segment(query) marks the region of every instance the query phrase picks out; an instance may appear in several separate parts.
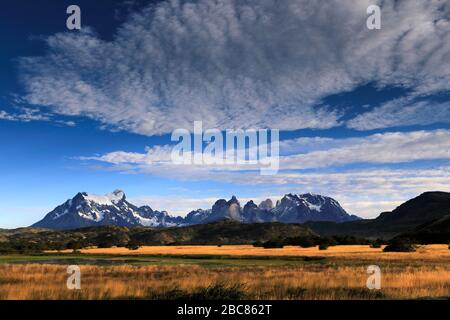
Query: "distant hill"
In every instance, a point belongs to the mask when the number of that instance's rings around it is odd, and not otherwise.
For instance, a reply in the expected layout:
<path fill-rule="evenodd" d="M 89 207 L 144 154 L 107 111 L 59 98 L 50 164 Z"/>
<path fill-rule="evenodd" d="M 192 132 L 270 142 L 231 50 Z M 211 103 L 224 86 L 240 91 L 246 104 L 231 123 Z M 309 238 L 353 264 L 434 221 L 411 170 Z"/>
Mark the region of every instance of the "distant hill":
<path fill-rule="evenodd" d="M 134 238 L 143 243 L 152 244 L 168 244 L 172 243 L 181 244 L 250 244 L 257 241 L 262 242 L 275 239 L 283 239 L 288 235 L 291 237 L 306 237 L 317 236 L 309 228 L 299 224 L 285 224 L 276 222 L 272 223 L 261 223 L 245 224 L 227 220 L 208 224 L 201 224 L 188 227 L 161 229 L 150 232 L 146 230 L 139 231 L 135 230 L 133 234 Z"/>
<path fill-rule="evenodd" d="M 35 246 L 32 248 L 53 249 L 65 249 L 71 243 L 81 246 L 98 246 L 102 247 L 117 246 L 125 246 L 131 239 L 142 245 L 165 245 L 186 244 L 195 245 L 208 244 L 212 245 L 227 244 L 251 244 L 258 241 L 263 242 L 275 239 L 283 239 L 287 237 L 302 237 L 306 238 L 317 236 L 308 227 L 297 224 L 268 223 L 244 224 L 238 222 L 225 220 L 208 224 L 203 224 L 191 226 L 166 228 L 152 228 L 138 227 L 132 228 L 113 226 L 107 226 L 91 227 L 80 229 L 59 231 L 55 230 L 47 230 L 30 228 L 22 229 L 18 232 L 13 231 L 6 235 L 8 243 L 27 246 Z"/>
<path fill-rule="evenodd" d="M 426 244 L 429 243 L 450 243 L 450 214 L 443 217 L 421 225 L 413 230 L 400 235 L 399 238 L 406 238 L 411 239 L 415 242 L 418 242 Z"/>
<path fill-rule="evenodd" d="M 379 238 L 392 238 L 399 235 L 408 233 L 409 235 L 429 232 L 439 230 L 442 240 L 450 241 L 450 230 L 448 227 L 448 216 L 450 213 L 450 193 L 442 192 L 426 192 L 415 198 L 404 203 L 391 212 L 385 212 L 375 219 L 346 222 L 338 224 L 331 222 L 309 222 L 305 224 L 320 235 L 352 235 L 362 237 Z"/>

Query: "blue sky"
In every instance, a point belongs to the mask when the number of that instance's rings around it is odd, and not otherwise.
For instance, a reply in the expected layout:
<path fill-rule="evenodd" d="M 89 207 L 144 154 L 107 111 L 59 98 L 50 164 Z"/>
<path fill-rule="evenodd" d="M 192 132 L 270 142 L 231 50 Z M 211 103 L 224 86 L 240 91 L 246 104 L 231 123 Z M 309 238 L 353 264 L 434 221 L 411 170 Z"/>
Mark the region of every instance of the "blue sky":
<path fill-rule="evenodd" d="M 0 227 L 9 228 L 30 225 L 56 206 L 81 191 L 103 194 L 121 187 L 131 201 L 175 214 L 185 214 L 191 209 L 208 207 L 217 199 L 237 195 L 243 202 L 249 199 L 279 198 L 286 193 L 314 192 L 334 197 L 351 213 L 366 217 L 373 217 L 424 191 L 433 190 L 449 191 L 450 127 L 450 7 L 445 1 L 432 0 L 415 3 L 411 1 L 330 1 L 325 5 L 305 0 L 289 0 L 278 6 L 274 0 L 233 2 L 228 0 L 208 1 L 26 1 L 20 0 L 1 5 L 0 18 L 0 131 L 3 138 L 0 143 Z M 206 128 L 259 128 L 280 129 L 281 170 L 277 175 L 264 177 L 255 171 L 186 166 L 177 167 L 169 162 L 171 132 L 179 127 L 189 129 L 200 119 Z M 379 3 L 382 9 L 382 30 L 368 30 L 365 23 L 367 5 Z M 71 4 L 79 4 L 82 14 L 82 31 L 66 30 L 66 7 Z"/>

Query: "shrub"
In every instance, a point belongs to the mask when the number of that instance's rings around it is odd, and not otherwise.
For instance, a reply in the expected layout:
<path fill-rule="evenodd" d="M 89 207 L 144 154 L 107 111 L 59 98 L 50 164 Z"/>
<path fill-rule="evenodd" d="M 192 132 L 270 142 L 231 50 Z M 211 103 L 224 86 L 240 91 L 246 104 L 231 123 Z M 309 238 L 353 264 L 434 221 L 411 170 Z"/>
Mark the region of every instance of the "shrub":
<path fill-rule="evenodd" d="M 314 247 L 316 245 L 315 241 L 311 238 L 305 238 L 301 240 L 300 240 L 298 244 L 299 244 L 300 247 L 305 248 Z"/>
<path fill-rule="evenodd" d="M 83 247 L 82 244 L 76 241 L 71 241 L 67 243 L 66 248 L 66 249 L 70 249 L 73 250 L 74 253 L 77 252 Z"/>
<path fill-rule="evenodd" d="M 253 247 L 263 247 L 263 243 L 261 241 L 257 241 L 253 243 Z"/>
<path fill-rule="evenodd" d="M 269 249 L 270 248 L 283 248 L 284 246 L 282 242 L 280 241 L 274 240 L 270 240 L 263 243 L 263 248 Z"/>
<path fill-rule="evenodd" d="M 394 239 L 382 250 L 385 252 L 415 252 L 417 248 L 416 247 L 416 246 L 406 239 Z"/>
<path fill-rule="evenodd" d="M 137 241 L 132 239 L 133 240 L 128 241 L 128 243 L 124 246 L 130 250 L 137 250 L 139 249 L 141 245 Z"/>
<path fill-rule="evenodd" d="M 329 246 L 329 244 L 327 243 L 323 243 L 319 245 L 319 250 L 327 250 Z"/>
<path fill-rule="evenodd" d="M 377 239 L 371 243 L 370 247 L 373 248 L 381 248 L 381 247 L 384 243 L 384 241 L 383 240 L 378 238 L 379 239 Z"/>

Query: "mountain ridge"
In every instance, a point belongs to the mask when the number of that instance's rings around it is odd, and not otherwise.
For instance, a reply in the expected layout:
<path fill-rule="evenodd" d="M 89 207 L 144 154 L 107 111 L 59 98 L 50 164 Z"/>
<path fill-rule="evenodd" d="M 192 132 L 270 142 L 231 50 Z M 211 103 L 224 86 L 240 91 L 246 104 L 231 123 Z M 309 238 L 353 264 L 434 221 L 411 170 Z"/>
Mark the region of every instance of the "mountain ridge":
<path fill-rule="evenodd" d="M 346 212 L 334 198 L 309 193 L 296 195 L 291 193 L 286 195 L 274 206 L 271 199 L 267 199 L 256 205 L 251 199 L 242 207 L 238 199 L 233 195 L 230 200 L 221 199 L 217 200 L 210 209 L 199 209 L 191 211 L 184 217 L 170 215 L 165 211 L 156 211 L 147 205 L 139 207 L 127 201 L 126 194 L 122 190 L 118 189 L 105 195 L 97 195 L 84 192 L 77 193 L 73 198 L 66 201 L 47 214 L 43 219 L 31 226 L 52 229 L 73 229 L 85 227 L 111 225 L 127 227 L 143 226 L 148 227 L 165 227 L 186 226 L 209 223 L 222 220 L 230 220 L 245 223 L 279 222 L 286 223 L 303 223 L 307 221 L 331 221 L 338 222 L 353 221 L 359 218 Z"/>

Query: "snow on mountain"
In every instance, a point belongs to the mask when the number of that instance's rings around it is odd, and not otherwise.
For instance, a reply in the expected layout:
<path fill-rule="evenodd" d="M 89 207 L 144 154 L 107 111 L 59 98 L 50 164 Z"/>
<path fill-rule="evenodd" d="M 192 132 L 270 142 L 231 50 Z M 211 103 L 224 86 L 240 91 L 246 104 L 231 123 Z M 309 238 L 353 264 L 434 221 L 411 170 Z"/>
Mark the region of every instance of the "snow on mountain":
<path fill-rule="evenodd" d="M 340 205 L 337 201 L 329 197 L 308 193 L 299 195 L 291 194 L 287 194 L 280 200 L 272 211 L 276 216 L 278 221 L 288 223 L 303 223 L 309 221 L 327 221 L 340 222 L 351 221 L 359 218 L 348 214 Z"/>
<path fill-rule="evenodd" d="M 113 192 L 105 195 L 97 195 L 83 192 L 59 206 L 49 213 L 40 221 L 32 226 L 55 229 L 71 229 L 91 226 L 106 225 L 114 225 L 130 227 L 140 226 L 153 227 L 162 227 L 175 226 L 180 224 L 180 217 L 170 217 L 166 212 L 153 211 L 149 206 L 138 207 L 128 202 L 123 191 L 119 190 Z"/>

